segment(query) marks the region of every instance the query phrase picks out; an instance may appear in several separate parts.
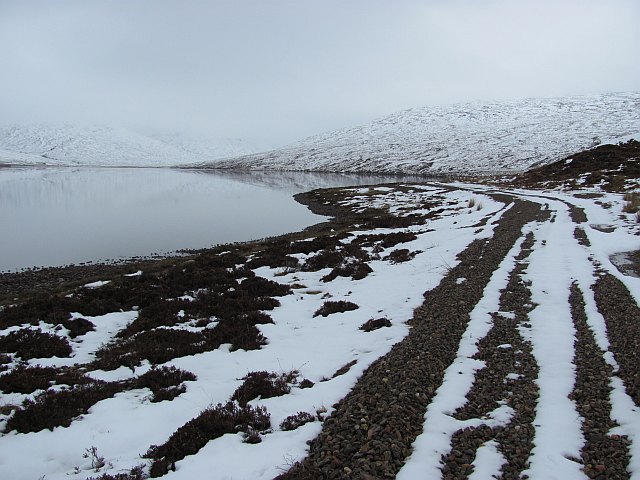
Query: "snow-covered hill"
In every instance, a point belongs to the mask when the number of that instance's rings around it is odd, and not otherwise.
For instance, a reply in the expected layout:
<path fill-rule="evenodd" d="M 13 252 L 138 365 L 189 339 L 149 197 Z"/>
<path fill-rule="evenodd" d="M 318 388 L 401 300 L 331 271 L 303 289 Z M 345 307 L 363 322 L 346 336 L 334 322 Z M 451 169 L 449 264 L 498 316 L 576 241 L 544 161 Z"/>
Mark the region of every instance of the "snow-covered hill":
<path fill-rule="evenodd" d="M 230 159 L 214 164 L 199 164 L 203 167 L 328 171 L 335 172 L 418 173 L 489 173 L 499 171 L 522 171 L 534 165 L 550 162 L 586 148 L 627 135 L 640 132 L 640 92 L 487 103 L 473 103 L 436 107 L 422 107 L 399 112 L 361 126 L 331 132 L 311 137 L 281 149 Z"/>
<path fill-rule="evenodd" d="M 207 161 L 254 152 L 258 149 L 239 139 L 203 139 L 186 136 L 182 134 L 147 135 L 122 128 L 115 128 L 102 126 L 82 127 L 66 125 L 62 126 L 18 126 L 0 127 L 0 163 L 21 164 L 88 165 L 113 166 L 165 166 Z"/>
<path fill-rule="evenodd" d="M 145 134 L 121 128 L 62 126 L 20 126 L 0 127 L 0 164 L 98 165 L 103 166 L 168 166 L 187 165 L 208 168 L 226 168 L 418 174 L 433 173 L 486 173 L 524 170 L 532 166 L 555 161 L 577 151 L 640 132 L 640 92 L 487 103 L 475 103 L 416 108 L 396 113 L 361 126 L 320 134 L 280 149 L 259 153 L 260 148 L 241 139 L 202 139 L 179 134 Z"/>

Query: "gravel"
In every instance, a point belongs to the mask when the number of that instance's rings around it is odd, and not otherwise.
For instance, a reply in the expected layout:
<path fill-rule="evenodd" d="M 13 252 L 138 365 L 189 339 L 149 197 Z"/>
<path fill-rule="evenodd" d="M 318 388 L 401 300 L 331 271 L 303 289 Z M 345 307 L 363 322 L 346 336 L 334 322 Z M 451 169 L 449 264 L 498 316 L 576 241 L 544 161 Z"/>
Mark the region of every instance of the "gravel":
<path fill-rule="evenodd" d="M 588 326 L 584 300 L 580 288 L 574 283 L 569 300 L 572 316 L 576 330 L 575 352 L 576 382 L 571 398 L 576 402 L 578 412 L 583 419 L 582 429 L 586 442 L 581 453 L 584 473 L 590 478 L 599 480 L 614 479 L 630 479 L 628 471 L 630 441 L 623 436 L 609 434 L 610 429 L 618 425 L 611 420 L 610 379 L 614 370 L 604 359 L 602 350 L 598 347 Z"/>
<path fill-rule="evenodd" d="M 528 458 L 533 447 L 535 405 L 538 397 L 538 388 L 535 382 L 539 371 L 529 343 L 519 333 L 519 328 L 526 328 L 529 313 L 534 307 L 528 287 L 522 277 L 527 265 L 526 260 L 534 243 L 534 236 L 530 233 L 526 238 L 516 259 L 516 266 L 510 274 L 506 288 L 500 291 L 500 311 L 514 313 L 514 319 L 506 318 L 497 313 L 493 314 L 493 327 L 479 343 L 479 350 L 475 358 L 485 361 L 486 367 L 476 373 L 475 382 L 467 397 L 468 403 L 455 413 L 455 417 L 460 420 L 484 418 L 502 402 L 514 409 L 514 414 L 510 422 L 504 427 L 490 428 L 484 425 L 477 428 L 467 428 L 454 433 L 450 452 L 442 458 L 444 480 L 465 479 L 472 471 L 472 463 L 479 447 L 487 441 L 495 440 L 506 461 L 502 469 L 503 478 L 519 478 L 522 471 L 528 467 Z M 518 373 L 518 378 L 506 378 L 511 373 Z M 505 344 L 510 344 L 512 348 L 499 348 Z"/>
<path fill-rule="evenodd" d="M 502 216 L 491 240 L 475 240 L 459 257 L 460 263 L 449 271 L 438 286 L 425 294 L 425 303 L 415 311 L 409 335 L 386 355 L 375 362 L 367 369 L 351 392 L 335 406 L 335 411 L 325 422 L 321 434 L 311 442 L 309 456 L 278 479 L 302 478 L 359 478 L 363 479 L 394 478 L 411 452 L 411 445 L 422 430 L 424 411 L 442 382 L 445 369 L 454 360 L 458 345 L 469 321 L 469 314 L 481 297 L 491 275 L 520 236 L 525 223 L 542 218 L 539 204 L 515 199 L 515 205 Z M 461 276 L 468 280 L 460 284 L 455 281 Z M 511 201 L 510 197 L 500 196 L 499 201 Z"/>
<path fill-rule="evenodd" d="M 623 380 L 627 392 L 633 399 L 636 405 L 640 407 L 640 372 L 637 367 L 640 363 L 640 309 L 623 283 L 612 274 L 603 274 L 596 282 L 593 288 L 598 309 L 605 319 L 611 349 L 619 366 L 618 376 Z"/>

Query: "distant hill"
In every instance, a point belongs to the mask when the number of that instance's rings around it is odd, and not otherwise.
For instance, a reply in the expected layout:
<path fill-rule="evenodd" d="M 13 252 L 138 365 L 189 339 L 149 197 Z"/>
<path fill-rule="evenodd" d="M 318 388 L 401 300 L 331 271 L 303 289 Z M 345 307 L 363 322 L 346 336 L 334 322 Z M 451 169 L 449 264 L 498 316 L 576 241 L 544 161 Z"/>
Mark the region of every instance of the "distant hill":
<path fill-rule="evenodd" d="M 311 137 L 283 148 L 267 152 L 241 156 L 219 162 L 202 162 L 197 165 L 206 168 L 227 168 L 422 174 L 475 174 L 523 171 L 533 166 L 545 164 L 563 158 L 572 153 L 629 135 L 640 132 L 640 92 L 483 103 L 479 102 L 436 107 L 421 107 L 399 112 L 360 126 L 335 131 Z"/>
<path fill-rule="evenodd" d="M 208 161 L 255 152 L 257 148 L 240 139 L 205 139 L 191 137 L 181 134 L 148 135 L 125 129 L 101 126 L 83 127 L 65 125 L 59 126 L 14 126 L 0 127 L 0 163 L 11 164 L 87 165 L 100 166 L 166 166 Z"/>

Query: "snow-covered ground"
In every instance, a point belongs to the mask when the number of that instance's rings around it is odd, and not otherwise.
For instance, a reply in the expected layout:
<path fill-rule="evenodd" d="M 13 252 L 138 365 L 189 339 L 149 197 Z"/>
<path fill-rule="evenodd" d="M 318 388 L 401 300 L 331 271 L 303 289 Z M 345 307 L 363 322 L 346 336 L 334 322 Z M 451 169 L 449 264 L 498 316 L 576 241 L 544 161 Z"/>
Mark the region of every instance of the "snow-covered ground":
<path fill-rule="evenodd" d="M 168 479 L 269 479 L 288 469 L 292 463 L 305 457 L 307 442 L 318 435 L 323 425 L 316 420 L 290 432 L 278 428 L 283 419 L 298 412 L 331 414 L 333 404 L 345 396 L 368 366 L 408 334 L 407 322 L 424 299 L 422 293 L 435 287 L 457 262 L 456 255 L 476 239 L 491 237 L 498 221 L 507 209 L 488 195 L 493 188 L 459 184 L 451 191 L 443 185 L 413 186 L 402 187 L 352 188 L 349 203 L 356 208 L 385 207 L 398 214 L 427 212 L 425 202 L 436 202 L 444 210 L 425 225 L 354 232 L 344 243 L 370 233 L 414 232 L 418 238 L 398 246 L 417 253 L 413 259 L 398 264 L 384 259 L 395 247 L 384 250 L 368 263 L 373 272 L 359 281 L 341 276 L 329 282 L 320 281 L 331 269 L 314 272 L 265 267 L 254 269 L 258 276 L 293 286 L 294 294 L 280 297 L 281 305 L 270 312 L 275 324 L 259 325 L 269 344 L 258 350 L 232 352 L 224 346 L 213 351 L 175 359 L 168 364 L 196 373 L 198 380 L 187 382 L 187 391 L 172 401 L 150 403 L 147 389 L 130 390 L 100 402 L 68 426 L 21 435 L 14 431 L 0 435 L 0 477 L 15 479 L 84 479 L 104 473 L 116 474 L 144 462 L 140 457 L 150 445 L 164 443 L 175 430 L 210 405 L 227 401 L 248 372 L 265 370 L 280 373 L 297 370 L 301 376 L 316 383 L 312 388 L 294 388 L 285 396 L 253 400 L 249 404 L 265 406 L 271 415 L 272 432 L 263 434 L 261 444 L 243 444 L 241 434 L 228 434 L 209 442 L 204 448 L 176 463 L 176 471 L 167 473 Z M 531 233 L 535 240 L 525 273 L 535 305 L 529 319 L 531 326 L 522 330 L 522 338 L 529 343 L 540 370 L 537 382 L 540 392 L 535 413 L 535 447 L 530 458 L 529 479 L 585 479 L 576 460 L 584 443 L 575 403 L 567 397 L 576 381 L 573 360 L 574 329 L 567 305 L 570 284 L 577 282 L 589 306 L 595 305 L 590 287 L 596 278 L 595 263 L 624 282 L 637 300 L 640 295 L 640 279 L 621 274 L 609 259 L 612 254 L 640 248 L 639 227 L 632 215 L 622 213 L 622 196 L 609 193 L 598 199 L 578 198 L 566 193 L 519 190 L 510 194 L 545 205 L 554 220 L 528 223 L 523 234 Z M 499 310 L 498 296 L 516 262 L 522 238 L 511 250 L 489 281 L 459 347 L 457 359 L 446 371 L 444 381 L 425 414 L 424 432 L 415 442 L 414 451 L 398 478 L 440 478 L 440 456 L 448 451 L 452 434 L 465 425 L 508 423 L 512 411 L 504 404 L 488 418 L 460 422 L 451 413 L 464 402 L 482 362 L 472 358 L 491 326 L 491 313 Z M 640 479 L 640 413 L 614 374 L 610 383 L 617 386 L 611 397 L 613 418 L 619 423 L 617 434 L 627 435 L 632 442 L 629 449 L 631 478 Z M 70 361 L 86 362 L 98 346 L 109 339 L 138 313 L 131 311 L 90 318 L 99 328 L 73 341 L 74 355 Z M 492 478 L 504 461 L 496 442 L 490 441 L 477 450 L 474 478 Z M 361 308 L 320 318 L 312 315 L 328 299 L 353 301 Z M 582 224 L 591 246 L 581 245 L 574 236 L 574 225 L 567 202 L 585 209 L 588 221 Z M 607 331 L 595 306 L 586 310 L 598 345 L 608 349 Z M 124 367 L 112 372 L 93 371 L 91 377 L 114 381 L 148 371 L 149 364 L 132 371 Z M 366 333 L 358 328 L 367 320 L 381 317 L 391 319 L 392 326 Z M 97 469 L 82 455 L 94 446 L 106 464 Z M 62 365 L 70 362 L 63 359 L 30 360 L 29 365 Z M 19 403 L 26 395 L 0 395 L 0 405 Z M 332 378 L 334 371 L 355 360 L 348 372 Z M 300 263 L 311 255 L 295 254 Z M 611 227 L 603 233 L 602 225 Z"/>
<path fill-rule="evenodd" d="M 102 126 L 85 127 L 66 125 L 19 126 L 0 127 L 0 163 L 27 165 L 37 164 L 56 165 L 129 166 L 168 166 L 207 161 L 236 156 L 255 152 L 261 149 L 242 139 L 220 139 L 195 137 L 177 133 L 165 134 L 145 134 L 127 129 Z"/>
<path fill-rule="evenodd" d="M 640 92 L 614 94 L 523 100 L 504 102 L 482 102 L 434 107 L 421 107 L 395 113 L 364 125 L 325 133 L 273 151 L 244 156 L 209 165 L 213 167 L 298 170 L 405 173 L 470 174 L 525 170 L 534 165 L 555 161 L 577 151 L 592 147 L 602 142 L 614 142 L 623 137 L 640 132 Z"/>

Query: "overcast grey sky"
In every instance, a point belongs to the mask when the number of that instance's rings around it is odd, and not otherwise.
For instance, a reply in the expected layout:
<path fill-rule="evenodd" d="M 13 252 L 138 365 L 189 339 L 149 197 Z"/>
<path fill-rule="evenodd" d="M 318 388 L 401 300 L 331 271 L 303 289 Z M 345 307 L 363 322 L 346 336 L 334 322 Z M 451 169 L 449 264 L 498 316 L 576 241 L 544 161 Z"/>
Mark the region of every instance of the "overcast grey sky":
<path fill-rule="evenodd" d="M 157 0 L 61 1 L 0 0 L 0 123 L 68 122 L 125 125 L 140 128 L 191 131 L 213 135 L 251 138 L 277 145 L 335 128 L 355 125 L 404 108 L 467 101 L 640 90 L 640 2 L 636 0 L 440 0 L 350 0 Z"/>

